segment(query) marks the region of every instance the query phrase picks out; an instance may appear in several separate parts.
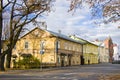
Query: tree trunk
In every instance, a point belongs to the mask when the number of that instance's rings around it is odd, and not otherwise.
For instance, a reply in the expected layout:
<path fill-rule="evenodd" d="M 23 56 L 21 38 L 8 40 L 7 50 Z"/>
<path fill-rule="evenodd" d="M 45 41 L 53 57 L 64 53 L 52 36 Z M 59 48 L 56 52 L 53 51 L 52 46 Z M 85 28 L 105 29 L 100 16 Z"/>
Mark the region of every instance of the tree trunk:
<path fill-rule="evenodd" d="M 2 50 L 1 52 L 2 46 L 2 32 L 3 24 L 2 26 L 3 19 L 2 12 L 3 4 L 3 0 L 1 0 L 0 3 L 0 71 L 4 71 L 5 70 L 4 65 L 4 63 L 5 55 L 2 56 Z"/>
<path fill-rule="evenodd" d="M 6 68 L 10 68 L 11 64 L 11 61 L 12 51 L 13 50 L 9 49 L 7 55 L 7 56 L 6 60 L 7 58 L 6 63 Z"/>
<path fill-rule="evenodd" d="M 4 65 L 5 55 L 2 55 L 2 57 L 0 56 L 1 57 L 0 60 L 0 71 L 5 71 Z"/>

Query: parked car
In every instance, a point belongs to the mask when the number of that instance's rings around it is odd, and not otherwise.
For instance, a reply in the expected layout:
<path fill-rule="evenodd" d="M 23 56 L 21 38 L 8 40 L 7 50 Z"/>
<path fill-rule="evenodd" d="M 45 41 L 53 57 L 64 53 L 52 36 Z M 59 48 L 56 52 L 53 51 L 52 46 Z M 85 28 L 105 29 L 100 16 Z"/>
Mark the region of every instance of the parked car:
<path fill-rule="evenodd" d="M 120 64 L 120 60 L 115 60 L 111 63 L 114 64 Z"/>

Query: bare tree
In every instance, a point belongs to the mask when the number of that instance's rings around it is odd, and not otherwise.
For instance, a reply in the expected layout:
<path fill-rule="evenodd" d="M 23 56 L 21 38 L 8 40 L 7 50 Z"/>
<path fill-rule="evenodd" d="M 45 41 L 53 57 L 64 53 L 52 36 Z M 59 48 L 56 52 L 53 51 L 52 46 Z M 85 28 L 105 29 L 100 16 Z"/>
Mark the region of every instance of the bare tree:
<path fill-rule="evenodd" d="M 4 57 L 6 56 L 2 55 L 1 51 L 2 53 L 1 49 L 2 51 L 2 39 L 1 41 L 2 35 L 2 24 L 3 16 L 2 18 L 3 6 L 3 1 L 1 0 L 0 3 L 0 56 L 2 56 L 0 59 L 0 70 L 4 70 Z"/>
<path fill-rule="evenodd" d="M 113 22 L 120 21 L 120 0 L 68 0 L 72 2 L 71 3 L 69 11 L 72 11 L 77 9 L 75 8 L 83 7 L 83 4 L 87 4 L 91 10 L 92 16 L 95 17 L 95 16 L 100 17 L 101 16 L 106 19 L 104 21 L 105 23 L 109 22 Z"/>
<path fill-rule="evenodd" d="M 2 26 L 3 20 L 4 19 L 3 16 L 4 12 L 10 13 L 9 14 L 9 21 L 8 23 L 9 27 L 10 35 L 7 40 L 9 42 L 6 44 L 8 48 L 4 51 L 2 52 L 4 53 L 0 53 L 0 62 L 1 63 L 0 66 L 0 70 L 4 70 L 3 67 L 4 67 L 3 64 L 4 62 L 1 62 L 2 61 L 1 59 L 5 56 L 3 55 L 7 54 L 7 68 L 10 68 L 10 64 L 11 60 L 12 49 L 13 49 L 18 39 L 21 32 L 25 25 L 33 21 L 38 17 L 40 16 L 45 12 L 50 12 L 50 8 L 52 5 L 53 0 L 7 0 L 7 2 L 3 4 L 3 0 L 1 0 L 0 17 L 0 23 L 2 24 L 0 24 L 2 27 L 0 27 L 0 32 L 2 32 L 3 24 Z M 1 34 L 3 33 L 0 33 L 0 37 L 2 36 Z"/>

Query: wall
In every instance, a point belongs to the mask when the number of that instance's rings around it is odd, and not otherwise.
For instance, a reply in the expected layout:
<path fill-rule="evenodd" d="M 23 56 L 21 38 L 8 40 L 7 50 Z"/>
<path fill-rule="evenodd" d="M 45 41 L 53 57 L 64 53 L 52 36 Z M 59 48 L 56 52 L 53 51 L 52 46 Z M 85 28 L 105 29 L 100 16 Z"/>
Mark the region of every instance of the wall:
<path fill-rule="evenodd" d="M 44 31 L 39 29 L 35 29 L 31 31 L 22 37 L 18 40 L 16 46 L 13 50 L 13 54 L 11 55 L 15 55 L 18 57 L 14 59 L 17 61 L 20 59 L 22 59 L 21 55 L 25 54 L 27 54 L 25 55 L 30 54 L 36 57 L 41 61 L 42 59 L 42 63 L 47 64 L 54 64 L 54 66 L 64 66 L 79 65 L 81 64 L 81 60 L 80 56 L 82 55 L 82 45 L 78 43 L 71 41 L 61 38 L 55 36 L 46 31 Z M 40 49 L 41 51 L 41 43 L 44 42 L 44 53 L 41 59 Z M 60 47 L 58 49 L 58 53 L 56 50 L 56 43 L 57 41 L 61 42 L 59 44 Z M 25 42 L 28 42 L 28 47 L 26 50 L 25 47 Z"/>
<path fill-rule="evenodd" d="M 87 63 L 90 62 L 90 64 L 94 64 L 98 63 L 98 46 L 90 43 L 86 43 L 88 44 L 85 44 L 83 50 L 84 60 L 85 64 L 89 64 Z M 89 60 L 89 61 L 88 62 L 88 60 Z"/>
<path fill-rule="evenodd" d="M 82 55 L 82 45 L 77 43 L 73 42 L 63 39 L 59 38 L 58 40 L 60 43 L 60 48 L 58 50 L 58 56 L 59 60 L 58 58 L 58 64 L 56 65 L 61 66 L 65 66 L 76 65 L 80 65 L 81 64 L 81 60 L 80 56 Z"/>

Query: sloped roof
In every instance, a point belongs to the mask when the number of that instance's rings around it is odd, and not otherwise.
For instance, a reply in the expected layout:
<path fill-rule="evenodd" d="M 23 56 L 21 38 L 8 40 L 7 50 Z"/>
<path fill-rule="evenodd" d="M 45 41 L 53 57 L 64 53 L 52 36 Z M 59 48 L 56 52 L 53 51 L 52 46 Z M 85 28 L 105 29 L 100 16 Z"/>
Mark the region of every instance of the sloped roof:
<path fill-rule="evenodd" d="M 101 47 L 104 47 L 104 43 L 99 41 L 93 41 L 92 43 L 97 45 Z"/>
<path fill-rule="evenodd" d="M 87 43 L 87 40 L 85 40 L 74 35 L 72 36 L 71 34 L 69 37 L 75 40 L 85 43 Z"/>
<path fill-rule="evenodd" d="M 63 39 L 75 42 L 80 44 L 84 44 L 84 42 L 78 41 L 73 39 L 68 36 L 64 35 L 60 33 L 54 32 L 53 31 L 40 29 L 41 28 L 37 27 L 28 32 L 24 35 L 19 38 L 23 38 L 24 37 L 33 31 L 37 29 L 38 29 L 48 32 L 52 35 Z"/>
<path fill-rule="evenodd" d="M 37 29 L 41 29 L 39 27 L 35 27 L 35 28 L 29 31 L 23 35 L 19 37 L 19 39 L 24 37 L 33 31 Z"/>
<path fill-rule="evenodd" d="M 98 46 L 98 45 L 89 41 L 76 36 L 70 36 L 71 38 L 75 38 L 73 39 L 84 43 L 85 44 L 89 43 L 90 44 L 94 44 L 92 45 Z"/>
<path fill-rule="evenodd" d="M 45 30 L 47 31 L 51 34 L 57 37 L 71 41 L 82 44 L 84 44 L 84 42 L 78 41 L 73 39 L 68 36 L 64 35 L 60 33 L 54 32 L 49 30 Z"/>

